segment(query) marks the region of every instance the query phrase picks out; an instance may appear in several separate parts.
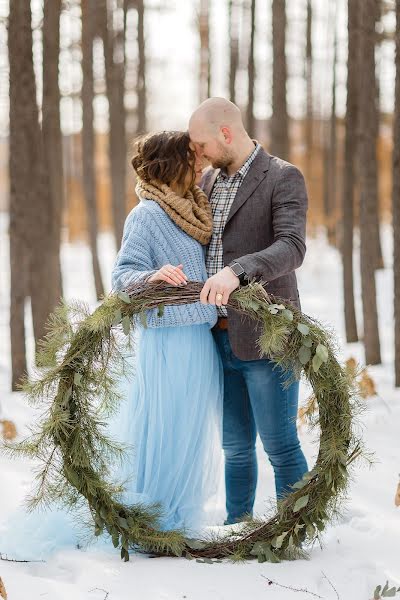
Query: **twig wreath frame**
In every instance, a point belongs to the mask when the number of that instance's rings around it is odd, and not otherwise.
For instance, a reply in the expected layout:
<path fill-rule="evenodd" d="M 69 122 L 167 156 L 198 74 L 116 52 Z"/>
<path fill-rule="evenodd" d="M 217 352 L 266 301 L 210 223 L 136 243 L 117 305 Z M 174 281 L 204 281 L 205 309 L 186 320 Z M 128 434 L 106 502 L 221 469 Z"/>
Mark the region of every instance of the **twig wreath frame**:
<path fill-rule="evenodd" d="M 122 486 L 110 483 L 110 466 L 123 456 L 124 448 L 105 435 L 105 418 L 118 408 L 120 399 L 115 387 L 124 362 L 121 347 L 139 320 L 146 327 L 146 310 L 157 307 L 160 317 L 166 305 L 180 305 L 198 301 L 202 283 L 192 282 L 183 288 L 154 284 L 135 284 L 127 291 L 109 295 L 93 313 L 81 303 L 60 306 L 50 318 L 46 337 L 41 343 L 34 376 L 23 381 L 22 388 L 31 404 L 47 406 L 39 425 L 32 428 L 30 437 L 17 444 L 7 443 L 6 450 L 13 455 L 23 455 L 39 459 L 40 467 L 37 472 L 37 485 L 29 506 L 56 501 L 72 506 L 85 499 L 94 521 L 95 535 L 109 534 L 115 548 L 120 548 L 122 560 L 128 561 L 130 548 L 162 555 L 183 556 L 205 562 L 226 558 L 241 560 L 256 556 L 258 560 L 276 562 L 301 555 L 304 544 L 313 543 L 336 512 L 348 484 L 350 464 L 363 454 L 361 438 L 356 434 L 354 418 L 359 408 L 353 379 L 337 361 L 334 337 L 311 318 L 301 313 L 291 305 L 270 296 L 261 284 L 253 283 L 234 292 L 230 297 L 229 306 L 243 315 L 262 322 L 262 334 L 259 340 L 260 353 L 267 356 L 297 378 L 304 376 L 311 385 L 319 410 L 310 420 L 310 426 L 320 428 L 319 450 L 315 467 L 293 486 L 293 491 L 278 503 L 277 511 L 265 520 L 249 520 L 225 534 L 202 540 L 187 539 L 182 531 L 164 531 L 157 527 L 161 508 L 138 505 L 124 505 L 120 500 Z"/>

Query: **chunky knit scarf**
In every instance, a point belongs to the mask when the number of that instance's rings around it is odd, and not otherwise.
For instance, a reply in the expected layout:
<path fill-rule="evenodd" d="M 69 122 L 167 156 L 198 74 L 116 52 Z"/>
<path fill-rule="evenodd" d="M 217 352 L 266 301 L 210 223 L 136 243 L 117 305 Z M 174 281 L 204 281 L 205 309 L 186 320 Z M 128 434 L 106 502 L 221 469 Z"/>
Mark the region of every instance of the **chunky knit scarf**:
<path fill-rule="evenodd" d="M 137 181 L 136 191 L 137 195 L 143 198 L 157 202 L 174 222 L 179 227 L 189 235 L 204 245 L 208 244 L 211 238 L 213 227 L 211 207 L 206 195 L 199 187 L 194 186 L 188 191 L 184 198 L 178 195 L 166 184 L 156 181 L 149 183 L 139 178 Z"/>

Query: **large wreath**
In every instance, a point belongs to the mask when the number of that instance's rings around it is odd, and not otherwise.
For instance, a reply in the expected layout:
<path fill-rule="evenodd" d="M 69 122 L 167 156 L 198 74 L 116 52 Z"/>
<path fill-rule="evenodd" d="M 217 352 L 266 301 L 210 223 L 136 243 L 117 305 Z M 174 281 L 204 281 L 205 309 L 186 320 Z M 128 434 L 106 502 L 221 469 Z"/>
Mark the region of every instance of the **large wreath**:
<path fill-rule="evenodd" d="M 94 523 L 95 535 L 110 534 L 114 548 L 120 548 L 122 560 L 128 561 L 131 548 L 162 555 L 184 556 L 208 562 L 226 557 L 239 560 L 257 555 L 259 561 L 277 562 L 284 558 L 294 558 L 302 554 L 302 548 L 318 539 L 320 533 L 336 513 L 347 486 L 349 465 L 362 454 L 361 440 L 355 431 L 354 416 L 359 407 L 353 379 L 337 360 L 333 336 L 312 319 L 296 310 L 292 305 L 270 296 L 260 284 L 253 283 L 234 292 L 229 301 L 229 307 L 262 323 L 262 334 L 259 340 L 260 353 L 267 356 L 298 379 L 303 374 L 310 384 L 319 410 L 310 419 L 311 426 L 320 428 L 319 450 L 315 467 L 293 486 L 293 491 L 278 503 L 277 511 L 261 520 L 252 519 L 222 535 L 200 540 L 188 539 L 181 530 L 165 531 L 159 529 L 160 506 L 123 505 L 121 498 L 122 487 L 111 482 L 112 465 L 123 456 L 124 448 L 106 435 L 106 418 L 118 408 L 120 400 L 116 385 L 124 367 L 124 349 L 133 337 L 129 334 L 139 321 L 146 327 L 146 309 L 157 308 L 161 317 L 165 305 L 179 305 L 198 301 L 202 284 L 193 282 L 182 288 L 152 284 L 136 284 L 125 292 L 109 295 L 93 313 L 83 304 L 61 305 L 50 318 L 48 333 L 41 345 L 34 376 L 24 381 L 22 387 L 32 404 L 45 403 L 46 409 L 40 424 L 33 429 L 31 437 L 15 445 L 8 444 L 8 452 L 40 459 L 36 487 L 30 506 L 54 500 L 73 506 L 82 501 L 89 507 Z"/>

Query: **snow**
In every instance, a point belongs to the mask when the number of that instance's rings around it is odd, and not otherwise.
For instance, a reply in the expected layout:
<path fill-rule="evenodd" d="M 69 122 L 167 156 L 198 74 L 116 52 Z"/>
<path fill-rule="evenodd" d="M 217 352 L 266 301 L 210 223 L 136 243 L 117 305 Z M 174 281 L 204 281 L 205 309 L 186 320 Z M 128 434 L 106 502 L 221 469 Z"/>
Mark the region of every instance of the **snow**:
<path fill-rule="evenodd" d="M 312 593 L 328 600 L 339 597 L 343 600 L 370 600 L 377 584 L 400 585 L 399 552 L 400 526 L 400 509 L 394 506 L 394 496 L 400 469 L 399 454 L 400 390 L 394 390 L 391 243 L 390 228 L 382 228 L 386 268 L 377 274 L 377 282 L 383 365 L 368 368 L 378 389 L 378 396 L 365 400 L 368 409 L 361 419 L 366 447 L 375 454 L 373 467 L 364 466 L 356 470 L 342 517 L 324 532 L 322 549 L 317 545 L 311 550 L 309 560 L 271 564 L 252 561 L 241 564 L 202 564 L 182 558 L 156 558 L 133 555 L 128 563 L 123 563 L 114 547 L 92 546 L 85 550 L 71 548 L 57 551 L 45 562 L 19 563 L 0 561 L 0 573 L 10 600 L 34 600 L 42 598 L 52 600 L 134 600 L 219 600 L 312 598 Z M 342 349 L 341 359 L 353 356 L 363 361 L 362 344 L 346 345 L 344 339 L 341 268 L 339 253 L 328 246 L 322 231 L 316 238 L 309 240 L 306 260 L 298 274 L 303 310 L 336 330 Z M 10 349 L 8 327 L 9 287 L 7 219 L 0 214 L 0 418 L 13 420 L 22 437 L 33 413 L 20 394 L 10 392 Z M 90 266 L 90 253 L 85 244 L 64 244 L 61 250 L 66 299 L 80 298 L 95 306 L 94 286 Z M 30 489 L 32 478 L 32 464 L 0 457 L 1 486 L 0 491 L 0 553 L 1 549 L 1 525 L 11 518 Z M 262 449 L 258 447 L 260 469 L 256 512 L 262 514 L 269 498 L 273 494 L 272 473 Z M 99 242 L 104 281 L 109 282 L 115 250 L 111 235 L 101 233 Z M 310 465 L 315 458 L 316 446 L 309 432 L 302 428 L 299 435 Z M 28 352 L 32 358 L 32 326 L 27 320 Z M 357 311 L 361 315 L 360 283 L 356 277 Z M 301 398 L 305 399 L 310 391 L 302 385 Z M 297 593 L 282 586 L 306 590 Z"/>

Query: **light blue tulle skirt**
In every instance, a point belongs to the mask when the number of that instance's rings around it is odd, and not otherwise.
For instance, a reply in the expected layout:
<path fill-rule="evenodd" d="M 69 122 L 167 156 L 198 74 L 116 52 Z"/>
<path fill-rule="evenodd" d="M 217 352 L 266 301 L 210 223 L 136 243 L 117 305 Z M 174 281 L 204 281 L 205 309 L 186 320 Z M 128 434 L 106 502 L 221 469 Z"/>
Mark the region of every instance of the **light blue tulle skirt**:
<path fill-rule="evenodd" d="M 180 327 L 139 329 L 134 362 L 134 376 L 125 378 L 121 383 L 121 394 L 124 400 L 111 428 L 112 437 L 131 445 L 122 466 L 114 473 L 118 480 L 125 480 L 123 499 L 125 503 L 159 504 L 162 510 L 161 527 L 165 529 L 184 528 L 192 533 L 213 520 L 213 508 L 222 478 L 221 467 L 222 462 L 221 435 L 223 381 L 220 360 L 212 334 L 207 324 Z"/>
<path fill-rule="evenodd" d="M 223 485 L 221 437 L 223 378 L 219 355 L 209 326 L 205 324 L 181 327 L 138 329 L 135 335 L 135 355 L 126 358 L 133 368 L 131 374 L 121 379 L 119 385 L 122 398 L 120 409 L 108 422 L 108 434 L 116 440 L 128 446 L 124 461 L 113 468 L 112 479 L 124 483 L 123 503 L 159 504 L 161 510 L 160 527 L 164 529 L 180 528 L 185 530 L 187 535 L 194 536 L 205 526 L 216 524 L 219 510 L 218 493 Z M 0 551 L 18 559 L 45 559 L 61 548 L 70 547 L 84 547 L 89 539 L 87 528 L 81 524 L 86 520 L 90 525 L 91 519 L 88 511 L 77 518 L 76 513 L 56 508 L 28 513 L 21 507 L 5 520 L 0 518 Z M 97 545 L 115 552 L 108 537 L 97 538 Z"/>

